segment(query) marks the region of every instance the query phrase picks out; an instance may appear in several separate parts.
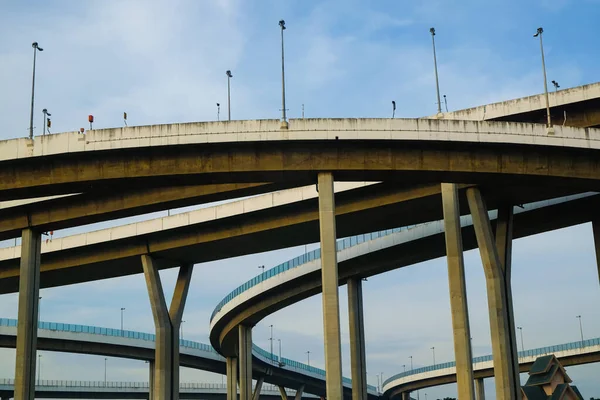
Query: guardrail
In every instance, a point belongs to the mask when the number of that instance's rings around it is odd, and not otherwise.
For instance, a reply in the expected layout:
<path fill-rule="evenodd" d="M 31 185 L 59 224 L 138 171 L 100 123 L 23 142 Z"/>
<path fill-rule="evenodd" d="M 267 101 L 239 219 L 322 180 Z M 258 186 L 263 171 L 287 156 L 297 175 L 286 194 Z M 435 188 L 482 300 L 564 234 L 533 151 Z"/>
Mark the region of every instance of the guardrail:
<path fill-rule="evenodd" d="M 596 338 L 587 340 L 555 345 L 532 349 L 518 352 L 518 357 L 521 363 L 522 359 L 541 356 L 569 350 L 584 349 L 587 347 L 596 346 L 600 346 L 600 338 Z M 455 367 L 456 365 L 455 361 L 418 368 L 397 374 L 384 381 L 383 386 L 397 379 L 413 375 L 449 368 Z M 487 355 L 473 358 L 473 363 L 474 365 L 479 363 L 493 361 L 492 355 Z"/>

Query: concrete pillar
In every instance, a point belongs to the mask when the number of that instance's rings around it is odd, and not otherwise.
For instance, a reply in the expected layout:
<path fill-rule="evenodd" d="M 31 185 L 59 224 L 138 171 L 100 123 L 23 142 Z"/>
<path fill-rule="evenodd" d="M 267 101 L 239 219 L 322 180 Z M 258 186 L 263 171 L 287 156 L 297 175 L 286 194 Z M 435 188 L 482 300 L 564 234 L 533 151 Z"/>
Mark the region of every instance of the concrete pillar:
<path fill-rule="evenodd" d="M 255 387 L 253 397 L 252 395 L 252 400 L 258 400 L 260 396 L 261 389 L 264 382 L 264 377 L 260 377 L 257 382 Z"/>
<path fill-rule="evenodd" d="M 597 219 L 592 222 L 593 233 L 595 246 L 596 255 L 598 272 L 599 278 L 600 280 L 600 219 Z"/>
<path fill-rule="evenodd" d="M 238 325 L 239 346 L 238 353 L 239 374 L 240 396 L 240 400 L 251 400 L 253 395 L 252 390 L 252 328 L 244 325 Z"/>
<path fill-rule="evenodd" d="M 456 184 L 442 183 L 441 186 L 448 270 L 450 299 L 452 318 L 455 357 L 456 363 L 458 399 L 474 400 L 475 396 L 473 384 L 473 371 L 471 341 L 466 289 L 462 240 L 458 191 Z"/>
<path fill-rule="evenodd" d="M 31 229 L 23 229 L 22 234 L 18 305 L 18 318 L 16 348 L 16 359 L 14 393 L 14 400 L 34 400 L 35 385 L 38 315 L 41 247 L 41 235 Z"/>
<path fill-rule="evenodd" d="M 506 305 L 513 302 L 506 290 L 504 271 L 499 253 L 492 230 L 487 208 L 481 193 L 478 188 L 468 188 L 467 197 L 473 220 L 474 228 L 486 278 L 492 347 L 492 351 L 494 362 L 494 371 L 497 400 L 504 400 L 519 399 L 520 393 L 515 376 L 513 357 L 513 350 L 511 342 L 510 322 Z M 503 250 L 505 259 L 509 250 L 506 246 Z"/>
<path fill-rule="evenodd" d="M 351 368 L 352 388 L 352 400 L 365 400 L 367 399 L 365 342 L 362 291 L 362 278 L 352 278 L 347 281 L 348 297 L 349 323 L 350 343 Z"/>
<path fill-rule="evenodd" d="M 148 395 L 149 400 L 155 400 L 154 391 L 154 381 L 155 367 L 155 363 L 153 359 L 148 362 L 149 366 L 149 397 Z"/>
<path fill-rule="evenodd" d="M 338 284 L 338 274 L 336 240 L 336 230 L 335 207 L 333 175 L 330 173 L 319 173 L 318 178 L 321 256 L 322 274 L 322 294 L 324 329 L 325 366 L 326 374 L 326 398 L 331 399 L 343 399 L 342 384 L 342 368 Z"/>
<path fill-rule="evenodd" d="M 237 358 L 232 357 L 228 357 L 226 360 L 227 385 L 227 400 L 237 400 L 237 372 L 238 368 L 237 363 Z"/>
<path fill-rule="evenodd" d="M 278 386 L 282 400 L 287 400 L 287 395 L 285 391 L 285 387 L 281 386 Z"/>
<path fill-rule="evenodd" d="M 479 378 L 475 380 L 476 390 L 477 400 L 485 400 L 485 393 L 484 380 L 483 378 Z"/>
<path fill-rule="evenodd" d="M 153 395 L 158 399 L 166 399 L 179 400 L 179 330 L 192 273 L 192 265 L 185 265 L 180 267 L 179 273 L 170 308 L 168 309 L 166 303 L 158 269 L 152 258 L 148 255 L 143 255 L 141 258 L 155 324 L 155 334 L 156 338 L 155 345 L 154 388 Z"/>
<path fill-rule="evenodd" d="M 301 400 L 304 392 L 305 387 L 303 384 L 296 392 L 295 396 L 295 400 Z"/>
<path fill-rule="evenodd" d="M 402 392 L 402 400 L 411 400 L 410 393 L 411 392 Z"/>

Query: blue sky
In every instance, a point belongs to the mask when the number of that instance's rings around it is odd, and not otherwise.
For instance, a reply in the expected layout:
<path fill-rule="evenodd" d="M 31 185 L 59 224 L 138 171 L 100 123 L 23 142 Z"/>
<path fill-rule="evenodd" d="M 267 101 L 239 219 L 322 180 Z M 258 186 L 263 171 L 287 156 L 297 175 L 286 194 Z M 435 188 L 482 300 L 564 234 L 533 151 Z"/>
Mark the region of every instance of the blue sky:
<path fill-rule="evenodd" d="M 539 93 L 543 88 L 538 41 L 531 36 L 543 25 L 548 77 L 565 88 L 600 81 L 598 44 L 600 9 L 599 0 L 461 1 L 325 1 L 321 2 L 233 1 L 73 1 L 5 1 L 0 4 L 0 139 L 26 137 L 29 124 L 32 42 L 37 40 L 44 49 L 38 56 L 34 122 L 36 134 L 41 133 L 42 108 L 47 108 L 52 114 L 52 132 L 72 131 L 87 126 L 87 114 L 94 114 L 97 128 L 122 125 L 122 111 L 128 111 L 130 125 L 216 120 L 216 102 L 221 103 L 221 118 L 226 117 L 226 70 L 232 70 L 232 119 L 279 118 L 281 105 L 280 86 L 279 19 L 285 19 L 287 116 L 300 117 L 303 103 L 306 117 L 390 117 L 392 99 L 397 102 L 397 117 L 416 117 L 436 113 L 436 100 L 429 28 L 435 26 L 441 93 L 447 95 L 450 110 Z M 515 242 L 514 291 L 517 324 L 524 327 L 525 348 L 578 340 L 577 314 L 583 315 L 585 337 L 600 337 L 600 295 L 590 226 L 585 225 Z M 416 366 L 430 364 L 432 345 L 438 362 L 454 359 L 445 262 L 441 259 L 375 277 L 365 283 L 368 380 L 375 385 L 377 372 L 387 377 L 401 371 L 411 354 Z M 142 275 L 42 291 L 42 320 L 119 327 L 121 307 L 126 307 L 126 328 L 151 332 L 152 320 Z M 207 342 L 208 317 L 219 300 L 237 285 L 259 273 L 258 265 L 273 266 L 302 252 L 304 247 L 197 265 L 184 319 L 185 338 Z M 268 325 L 275 324 L 275 336 L 282 339 L 284 355 L 304 361 L 310 349 L 312 365 L 323 365 L 320 296 L 316 296 L 268 317 L 254 329 L 256 343 L 268 347 Z M 467 253 L 468 290 L 475 356 L 491 353 L 484 278 L 477 252 Z M 101 357 L 43 352 L 44 379 L 103 379 L 104 362 Z M 109 380 L 147 380 L 146 365 L 137 361 L 109 359 Z M 585 397 L 600 396 L 597 365 L 568 368 Z M 13 376 L 14 350 L 0 350 L 0 378 Z M 16 317 L 16 295 L 0 296 L 0 316 Z M 220 376 L 185 369 L 182 380 L 221 382 Z M 341 298 L 346 374 L 349 367 L 346 304 Z M 431 398 L 454 394 L 454 385 L 426 390 Z M 174 270 L 162 274 L 172 291 Z M 488 398 L 494 398 L 492 381 L 487 380 Z"/>

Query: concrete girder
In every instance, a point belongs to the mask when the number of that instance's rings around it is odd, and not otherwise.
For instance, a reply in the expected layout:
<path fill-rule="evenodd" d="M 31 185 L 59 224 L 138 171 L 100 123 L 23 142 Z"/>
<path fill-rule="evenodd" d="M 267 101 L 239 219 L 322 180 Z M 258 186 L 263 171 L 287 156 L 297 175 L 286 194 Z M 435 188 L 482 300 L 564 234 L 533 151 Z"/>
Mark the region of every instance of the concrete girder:
<path fill-rule="evenodd" d="M 40 232 L 62 229 L 141 214 L 163 210 L 206 203 L 237 197 L 243 197 L 276 190 L 280 190 L 291 186 L 287 185 L 264 183 L 234 183 L 230 184 L 215 184 L 150 188 L 142 188 L 138 190 L 115 191 L 101 192 L 96 191 L 0 209 L 0 241 L 14 237 L 23 229 L 31 227 Z"/>
<path fill-rule="evenodd" d="M 40 263 L 41 253 L 41 234 L 29 228 L 22 231 L 22 243 L 20 265 L 20 279 L 18 303 L 18 318 L 16 348 L 16 360 L 14 394 L 15 400 L 33 400 L 35 395 L 35 383 L 36 361 L 39 296 Z"/>
<path fill-rule="evenodd" d="M 456 362 L 458 397 L 462 400 L 476 400 L 473 385 L 473 373 L 471 340 L 465 277 L 462 238 L 458 192 L 458 187 L 454 184 L 442 183 L 442 200 L 444 216 L 445 238 L 448 269 L 450 301 L 452 316 L 455 358 Z"/>
<path fill-rule="evenodd" d="M 480 191 L 476 188 L 468 188 L 467 197 L 473 219 L 473 224 L 486 278 L 493 356 L 496 387 L 496 399 L 501 400 L 510 400 L 518 398 L 518 382 L 514 378 L 519 375 L 514 371 L 513 348 L 511 341 L 511 332 L 507 306 L 512 300 L 506 290 L 505 276 L 502 260 L 497 247 L 488 214 L 488 210 Z"/>
<path fill-rule="evenodd" d="M 167 308 L 161 281 L 158 269 L 151 256 L 145 255 L 141 257 L 153 315 L 156 335 L 155 346 L 154 387 L 153 394 L 156 398 L 178 400 L 179 396 L 179 330 L 191 279 L 193 265 L 184 265 L 180 268 L 170 308 Z"/>
<path fill-rule="evenodd" d="M 327 399 L 343 399 L 342 372 L 341 337 L 339 310 L 338 275 L 336 238 L 336 215 L 333 182 L 333 173 L 320 173 L 318 177 L 321 262 L 322 297 L 324 340 Z"/>

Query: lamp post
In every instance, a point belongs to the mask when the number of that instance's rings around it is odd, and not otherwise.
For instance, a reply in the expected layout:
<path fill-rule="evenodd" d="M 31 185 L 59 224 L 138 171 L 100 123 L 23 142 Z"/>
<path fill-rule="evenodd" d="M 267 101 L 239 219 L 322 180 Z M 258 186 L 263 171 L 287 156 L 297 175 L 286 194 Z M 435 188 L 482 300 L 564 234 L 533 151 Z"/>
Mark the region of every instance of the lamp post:
<path fill-rule="evenodd" d="M 48 124 L 48 117 L 51 116 L 51 115 L 45 107 L 42 111 L 44 116 L 43 130 L 43 134 L 44 136 L 47 130 L 46 128 L 49 127 Z"/>
<path fill-rule="evenodd" d="M 220 121 L 220 103 L 216 103 L 217 107 L 217 120 Z"/>
<path fill-rule="evenodd" d="M 393 110 L 392 115 L 392 120 L 395 116 L 396 106 L 396 103 L 393 99 L 392 102 L 392 106 Z"/>
<path fill-rule="evenodd" d="M 310 351 L 308 351 L 306 352 L 307 356 L 307 365 L 310 366 Z"/>
<path fill-rule="evenodd" d="M 263 274 L 264 272 L 265 266 L 263 265 L 258 266 L 259 269 L 262 269 Z"/>
<path fill-rule="evenodd" d="M 545 61 L 542 36 L 543 32 L 543 28 L 539 27 L 534 37 L 538 37 L 539 35 L 540 41 L 540 45 L 542 62 L 544 82 L 544 87 L 546 103 L 547 119 L 547 127 L 549 131 L 548 133 L 551 133 L 552 125 L 550 110 L 549 104 L 549 100 L 547 82 Z"/>
<path fill-rule="evenodd" d="M 187 322 L 184 320 L 182 320 L 180 324 L 181 338 L 181 340 L 184 340 L 184 338 L 183 323 Z"/>
<path fill-rule="evenodd" d="M 273 362 L 273 326 L 271 323 L 270 328 L 270 348 L 271 358 L 271 362 Z"/>
<path fill-rule="evenodd" d="M 38 325 L 40 324 L 41 318 L 41 302 L 42 298 L 43 297 L 39 296 L 38 301 Z"/>
<path fill-rule="evenodd" d="M 121 314 L 121 335 L 123 335 L 123 317 L 125 308 L 123 307 L 120 308 Z"/>
<path fill-rule="evenodd" d="M 410 362 L 410 369 L 412 372 L 413 368 L 413 356 L 411 356 L 413 355 L 409 356 Z"/>
<path fill-rule="evenodd" d="M 279 361 L 280 365 L 282 363 L 281 358 L 282 354 L 281 345 L 281 339 L 278 339 L 279 351 Z"/>
<path fill-rule="evenodd" d="M 232 75 L 231 70 L 227 70 L 226 73 L 226 74 L 228 78 L 228 121 L 231 121 L 231 117 L 230 100 L 230 80 L 232 77 Z"/>
<path fill-rule="evenodd" d="M 560 86 L 557 81 L 553 80 L 551 82 L 555 88 L 555 93 L 558 89 L 559 87 L 560 89 Z"/>
<path fill-rule="evenodd" d="M 105 356 L 104 363 L 104 385 L 106 388 L 107 382 L 107 359 Z"/>
<path fill-rule="evenodd" d="M 521 327 L 517 327 L 517 328 L 520 332 L 521 339 L 522 351 L 524 351 L 524 347 L 523 334 L 523 328 Z"/>
<path fill-rule="evenodd" d="M 438 114 L 442 114 L 441 107 L 440 93 L 439 86 L 438 74 L 437 63 L 436 55 L 435 40 L 435 28 L 431 27 L 430 32 L 432 37 L 434 64 L 436 82 L 437 96 Z"/>
<path fill-rule="evenodd" d="M 436 365 L 435 356 L 435 347 L 431 347 L 431 349 L 433 353 L 433 363 L 434 367 Z"/>
<path fill-rule="evenodd" d="M 279 21 L 279 25 L 281 28 L 281 46 L 282 68 L 282 117 L 281 128 L 287 128 L 288 126 L 286 116 L 285 87 L 285 83 L 284 60 L 284 35 L 283 31 L 287 28 L 285 26 L 285 22 L 283 19 Z"/>
<path fill-rule="evenodd" d="M 406 372 L 406 365 L 404 364 L 402 365 L 403 369 L 403 372 Z"/>
<path fill-rule="evenodd" d="M 32 85 L 31 108 L 30 117 L 29 138 L 33 140 L 33 122 L 34 104 L 35 82 L 36 59 L 37 51 L 43 51 L 43 49 L 39 46 L 37 42 L 33 42 L 32 45 L 34 54 L 33 61 L 33 68 Z"/>
<path fill-rule="evenodd" d="M 581 315 L 577 315 L 576 318 L 579 319 L 580 332 L 581 338 L 582 347 L 583 347 L 584 339 L 582 325 L 582 319 Z"/>
<path fill-rule="evenodd" d="M 38 385 L 42 384 L 41 383 L 41 373 L 42 367 L 41 360 L 42 356 L 40 353 L 38 356 Z"/>

